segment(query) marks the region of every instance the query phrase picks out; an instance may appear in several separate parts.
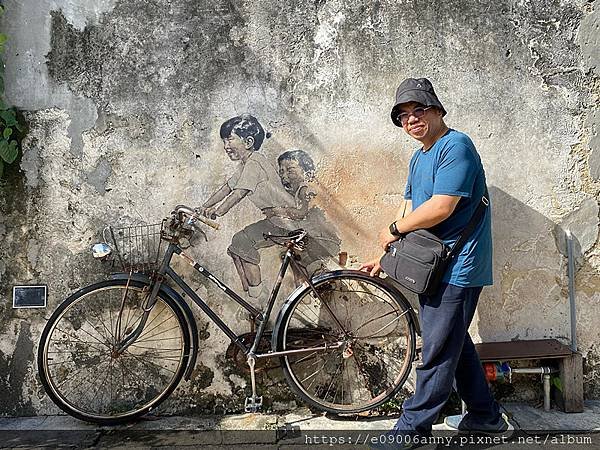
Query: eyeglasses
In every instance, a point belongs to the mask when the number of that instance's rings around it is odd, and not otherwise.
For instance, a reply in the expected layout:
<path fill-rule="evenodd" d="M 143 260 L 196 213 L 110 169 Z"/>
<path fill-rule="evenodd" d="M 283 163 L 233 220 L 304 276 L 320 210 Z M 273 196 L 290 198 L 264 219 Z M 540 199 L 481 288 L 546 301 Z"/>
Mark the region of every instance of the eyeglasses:
<path fill-rule="evenodd" d="M 418 119 L 419 118 L 423 117 L 426 111 L 434 107 L 430 106 L 427 106 L 429 107 L 417 107 L 410 112 L 405 112 L 401 113 L 398 115 L 398 119 L 402 125 L 405 125 L 408 121 L 408 120 L 411 115 Z"/>

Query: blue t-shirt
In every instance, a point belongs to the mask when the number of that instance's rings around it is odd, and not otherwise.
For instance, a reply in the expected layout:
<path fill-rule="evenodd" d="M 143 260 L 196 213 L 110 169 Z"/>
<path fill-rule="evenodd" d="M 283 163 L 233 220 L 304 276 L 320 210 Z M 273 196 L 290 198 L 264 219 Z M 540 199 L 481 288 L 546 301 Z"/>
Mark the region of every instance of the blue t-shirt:
<path fill-rule="evenodd" d="M 485 173 L 479 156 L 471 139 L 463 133 L 450 129 L 426 153 L 420 149 L 415 152 L 410 163 L 408 178 L 404 198 L 412 201 L 413 210 L 436 194 L 461 197 L 451 216 L 428 230 L 450 245 L 454 243 L 468 223 L 486 190 Z M 459 254 L 454 256 L 442 281 L 461 287 L 473 287 L 493 284 L 492 272 L 491 208 L 488 207 L 482 220 L 469 237 Z"/>

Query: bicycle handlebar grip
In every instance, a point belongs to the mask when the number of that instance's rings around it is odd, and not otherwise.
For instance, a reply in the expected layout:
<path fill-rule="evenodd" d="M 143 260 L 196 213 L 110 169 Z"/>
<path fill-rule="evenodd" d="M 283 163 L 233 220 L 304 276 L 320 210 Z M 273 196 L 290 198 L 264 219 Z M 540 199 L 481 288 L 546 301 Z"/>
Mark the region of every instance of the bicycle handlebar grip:
<path fill-rule="evenodd" d="M 216 230 L 218 230 L 220 228 L 220 224 L 213 220 L 209 219 L 197 214 L 196 214 L 193 216 L 202 222 Z"/>
<path fill-rule="evenodd" d="M 220 229 L 220 224 L 201 215 L 197 213 L 194 209 L 184 205 L 177 205 L 174 210 L 178 213 L 183 213 L 188 215 L 202 222 L 216 230 Z"/>

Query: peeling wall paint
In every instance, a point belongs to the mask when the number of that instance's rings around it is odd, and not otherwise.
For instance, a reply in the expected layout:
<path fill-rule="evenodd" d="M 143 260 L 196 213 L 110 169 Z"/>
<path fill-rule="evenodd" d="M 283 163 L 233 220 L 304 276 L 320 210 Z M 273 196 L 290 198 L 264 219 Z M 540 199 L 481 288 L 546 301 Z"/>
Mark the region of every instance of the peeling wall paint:
<path fill-rule="evenodd" d="M 0 224 L 0 333 L 10 337 L 0 345 L 0 392 L 11 398 L 0 404 L 0 414 L 28 414 L 57 412 L 37 383 L 33 357 L 47 311 L 11 309 L 11 288 L 13 284 L 48 283 L 50 310 L 76 288 L 101 278 L 107 269 L 89 258 L 89 248 L 105 225 L 129 217 L 150 222 L 160 221 L 176 203 L 200 205 L 235 168 L 224 156 L 218 130 L 224 119 L 250 111 L 273 134 L 261 151 L 274 161 L 283 151 L 298 147 L 310 153 L 317 166 L 317 203 L 337 227 L 351 263 L 372 256 L 376 231 L 388 223 L 401 202 L 408 161 L 416 145 L 389 122 L 389 109 L 397 84 L 406 76 L 429 76 L 448 111 L 447 124 L 471 135 L 485 164 L 494 210 L 494 286 L 485 289 L 472 330 L 479 341 L 555 337 L 567 343 L 569 334 L 566 265 L 562 232 L 568 225 L 578 240 L 577 304 L 580 348 L 585 357 L 586 396 L 597 399 L 600 388 L 598 312 L 600 267 L 598 228 L 600 185 L 598 38 L 599 11 L 594 2 L 536 0 L 493 3 L 458 0 L 436 4 L 409 0 L 282 2 L 259 0 L 234 3 L 217 0 L 200 1 L 106 0 L 101 2 L 58 0 L 7 1 L 1 27 L 11 37 L 6 50 L 7 99 L 25 111 L 31 125 L 20 167 L 24 176 L 0 199 L 3 220 Z M 193 380 L 181 386 L 165 408 L 179 411 L 230 411 L 242 408 L 246 378 L 221 357 L 229 341 L 199 314 L 198 319 L 206 334 Z M 250 205 L 240 205 L 222 219 L 222 229 L 194 251 L 216 266 L 215 274 L 237 287 L 237 276 L 225 251 L 240 223 L 253 223 L 261 217 Z M 275 374 L 260 379 L 269 386 L 265 395 L 286 403 L 291 397 Z M 214 292 L 203 286 L 199 290 L 222 317 L 235 317 L 236 307 L 217 301 Z M 278 253 L 267 248 L 262 258 L 276 263 Z"/>

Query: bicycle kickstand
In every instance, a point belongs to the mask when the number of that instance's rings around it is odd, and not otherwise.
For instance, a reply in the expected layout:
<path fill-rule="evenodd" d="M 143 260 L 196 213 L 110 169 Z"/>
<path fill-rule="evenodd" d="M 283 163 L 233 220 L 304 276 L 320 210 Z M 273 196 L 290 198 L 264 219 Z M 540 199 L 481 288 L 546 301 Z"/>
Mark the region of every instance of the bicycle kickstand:
<path fill-rule="evenodd" d="M 257 396 L 256 393 L 255 367 L 255 362 L 256 358 L 253 354 L 249 354 L 247 360 L 250 370 L 251 379 L 252 395 L 251 397 L 247 397 L 245 401 L 245 412 L 257 412 L 261 410 L 263 397 L 261 396 Z"/>

